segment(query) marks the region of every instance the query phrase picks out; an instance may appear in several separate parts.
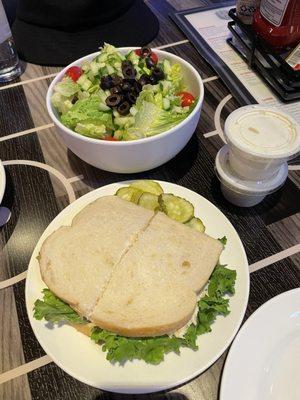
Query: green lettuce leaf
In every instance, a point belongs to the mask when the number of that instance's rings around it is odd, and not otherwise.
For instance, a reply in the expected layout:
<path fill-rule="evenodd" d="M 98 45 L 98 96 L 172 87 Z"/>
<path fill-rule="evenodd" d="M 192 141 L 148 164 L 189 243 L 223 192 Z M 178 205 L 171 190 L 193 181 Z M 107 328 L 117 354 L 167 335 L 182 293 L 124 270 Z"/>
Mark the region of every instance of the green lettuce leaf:
<path fill-rule="evenodd" d="M 81 134 L 92 138 L 103 139 L 106 133 L 107 132 L 106 127 L 102 122 L 86 120 L 84 122 L 80 122 L 76 125 L 75 130 L 76 132 Z"/>
<path fill-rule="evenodd" d="M 173 64 L 171 67 L 171 68 L 167 75 L 167 79 L 172 82 L 173 86 L 174 89 L 176 93 L 180 92 L 185 89 L 184 88 L 183 81 L 183 77 L 181 68 L 180 64 Z"/>
<path fill-rule="evenodd" d="M 197 336 L 211 331 L 211 326 L 218 315 L 222 315 L 226 316 L 229 312 L 229 298 L 224 298 L 224 295 L 228 293 L 233 294 L 236 276 L 236 271 L 228 269 L 225 266 L 218 264 L 210 277 L 207 294 L 199 300 L 198 305 L 197 323 L 189 326 L 183 338 L 164 336 L 148 338 L 134 338 L 124 337 L 105 330 L 98 327 L 94 327 L 90 338 L 102 347 L 102 351 L 107 353 L 106 358 L 113 363 L 123 363 L 130 360 L 139 359 L 151 364 L 157 364 L 163 361 L 165 354 L 172 352 L 180 354 L 180 347 L 187 347 L 193 350 L 197 350 Z M 48 289 L 44 289 L 44 301 L 36 300 L 34 311 L 34 317 L 39 320 L 44 318 L 55 323 L 62 321 L 66 321 L 72 323 L 87 323 L 88 321 L 82 318 L 70 307 L 60 300 Z"/>
<path fill-rule="evenodd" d="M 220 297 L 226 295 L 224 294 L 229 294 L 233 295 L 235 292 L 235 287 L 234 289 L 236 278 L 236 271 L 226 268 L 226 265 L 218 264 L 215 268 L 209 282 L 208 289 L 208 293 L 210 297 L 216 297 L 214 296 Z"/>
<path fill-rule="evenodd" d="M 223 237 L 218 239 L 223 245 L 225 247 L 227 243 L 227 238 L 228 237 L 224 236 Z"/>
<path fill-rule="evenodd" d="M 108 130 L 113 130 L 114 126 L 111 111 L 107 112 L 101 111 L 99 108 L 100 101 L 99 97 L 96 95 L 85 99 L 79 100 L 73 105 L 69 111 L 61 116 L 61 122 L 66 126 L 74 130 L 78 123 L 83 123 L 86 121 L 93 124 L 98 125 L 105 125 Z"/>
<path fill-rule="evenodd" d="M 45 288 L 43 291 L 43 300 L 36 300 L 34 304 L 34 319 L 40 320 L 44 319 L 53 323 L 66 322 L 78 324 L 84 324 L 88 322 L 85 318 L 82 317 L 68 305 L 53 294 L 50 290 Z"/>
<path fill-rule="evenodd" d="M 59 93 L 63 96 L 68 97 L 70 97 L 76 94 L 80 89 L 79 85 L 71 79 L 70 78 L 66 78 L 64 79 L 55 85 L 54 90 L 54 91 Z"/>
<path fill-rule="evenodd" d="M 129 338 L 120 336 L 104 330 L 98 327 L 94 327 L 92 332 L 91 339 L 102 346 L 102 350 L 107 352 L 107 359 L 114 363 L 116 362 L 123 363 L 128 360 L 139 359 L 151 364 L 157 364 L 164 360 L 164 355 L 172 351 L 179 354 L 183 340 L 175 337 L 163 336 L 152 338 Z"/>
<path fill-rule="evenodd" d="M 137 114 L 135 116 L 135 122 L 133 126 L 128 129 L 129 134 L 138 137 L 136 138 L 152 136 L 165 131 L 175 126 L 185 119 L 189 113 L 189 111 L 180 113 L 175 113 L 168 111 L 163 110 L 156 105 L 154 97 L 153 95 L 153 103 L 148 101 L 143 101 L 139 107 Z"/>

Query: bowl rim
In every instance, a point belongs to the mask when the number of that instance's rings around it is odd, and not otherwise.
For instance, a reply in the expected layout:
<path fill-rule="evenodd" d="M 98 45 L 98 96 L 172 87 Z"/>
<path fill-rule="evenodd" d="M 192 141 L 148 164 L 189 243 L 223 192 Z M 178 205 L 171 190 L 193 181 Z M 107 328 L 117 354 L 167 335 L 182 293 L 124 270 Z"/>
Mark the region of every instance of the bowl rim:
<path fill-rule="evenodd" d="M 176 130 L 182 128 L 201 108 L 204 97 L 204 86 L 203 81 L 200 75 L 197 71 L 191 64 L 175 54 L 154 48 L 155 52 L 160 56 L 166 58 L 171 55 L 171 58 L 175 58 L 177 62 L 183 64 L 192 72 L 196 79 L 199 86 L 199 96 L 198 101 L 193 111 L 182 121 L 177 125 L 162 133 L 144 138 L 127 141 L 106 141 L 81 135 L 62 124 L 60 120 L 55 116 L 51 102 L 51 97 L 54 91 L 54 87 L 62 78 L 65 74 L 66 70 L 72 66 L 76 66 L 87 60 L 94 58 L 99 52 L 99 51 L 91 53 L 76 60 L 69 64 L 61 70 L 53 80 L 49 86 L 46 97 L 46 105 L 48 113 L 55 125 L 56 125 L 67 134 L 75 138 L 78 138 L 84 142 L 103 144 L 105 146 L 126 146 L 135 144 L 146 143 L 158 140 L 163 137 L 170 135 Z M 121 51 L 130 51 L 140 48 L 138 47 L 118 47 L 117 49 Z"/>

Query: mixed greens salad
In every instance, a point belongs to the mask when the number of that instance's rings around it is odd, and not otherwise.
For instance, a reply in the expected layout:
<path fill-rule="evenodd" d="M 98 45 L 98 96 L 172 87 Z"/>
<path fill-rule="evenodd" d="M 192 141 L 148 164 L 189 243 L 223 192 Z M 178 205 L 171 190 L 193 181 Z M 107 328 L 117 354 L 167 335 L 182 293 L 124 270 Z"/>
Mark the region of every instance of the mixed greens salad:
<path fill-rule="evenodd" d="M 34 305 L 34 317 L 38 320 L 44 319 L 53 323 L 65 322 L 74 326 L 83 325 L 87 326 L 91 339 L 100 345 L 103 351 L 107 353 L 106 358 L 113 363 L 117 362 L 122 363 L 135 359 L 143 360 L 151 364 L 158 364 L 164 360 L 164 355 L 170 352 L 180 353 L 180 348 L 185 347 L 194 350 L 198 349 L 197 340 L 198 336 L 211 331 L 211 326 L 219 314 L 225 316 L 229 314 L 229 295 L 233 295 L 235 291 L 236 271 L 218 263 L 209 279 L 208 283 L 198 302 L 197 318 L 195 323 L 191 323 L 182 337 L 165 335 L 156 337 L 138 338 L 122 336 L 97 327 L 81 316 L 67 304 L 57 297 L 48 289 L 43 289 L 43 300 L 37 299 Z M 164 193 L 160 185 L 156 181 L 141 180 L 133 182 L 130 186 L 119 189 L 115 195 L 149 209 L 160 210 L 166 213 L 171 218 L 186 224 L 194 229 L 204 232 L 205 228 L 201 220 L 194 216 L 194 209 L 191 203 L 184 199 L 172 194 Z M 227 240 L 224 236 L 219 240 L 225 248 Z"/>
<path fill-rule="evenodd" d="M 69 67 L 61 81 L 55 85 L 51 100 L 52 104 L 59 114 L 61 122 L 67 127 L 82 135 L 98 139 L 117 141 L 133 140 L 152 136 L 163 132 L 175 126 L 187 117 L 196 105 L 197 101 L 193 95 L 186 91 L 180 64 L 172 64 L 167 59 L 159 60 L 156 54 L 149 48 L 144 47 L 122 55 L 113 45 L 105 44 L 98 55 L 92 61 L 86 61 L 80 66 Z"/>

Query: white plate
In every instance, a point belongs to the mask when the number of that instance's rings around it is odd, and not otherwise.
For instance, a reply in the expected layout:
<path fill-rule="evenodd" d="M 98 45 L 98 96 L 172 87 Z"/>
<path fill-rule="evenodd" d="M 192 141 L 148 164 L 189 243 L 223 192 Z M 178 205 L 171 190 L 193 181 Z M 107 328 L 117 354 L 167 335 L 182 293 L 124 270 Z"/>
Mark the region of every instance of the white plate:
<path fill-rule="evenodd" d="M 6 176 L 4 167 L 0 159 L 0 205 L 3 198 L 5 190 L 6 182 Z"/>
<path fill-rule="evenodd" d="M 300 360 L 300 289 L 295 289 L 279 295 L 269 301 L 259 308 L 246 322 L 238 334 L 229 352 L 224 369 L 219 400 L 299 400 L 300 396 L 299 382 Z"/>
<path fill-rule="evenodd" d="M 217 360 L 229 345 L 241 324 L 247 304 L 249 289 L 249 274 L 247 260 L 243 246 L 236 231 L 225 216 L 216 207 L 203 197 L 189 190 L 177 185 L 165 182 L 159 182 L 165 191 L 178 195 L 187 199 L 195 206 L 195 215 L 203 219 L 207 233 L 216 238 L 226 235 L 229 240 L 225 250 L 220 257 L 222 262 L 237 270 L 236 293 L 230 301 L 231 312 L 226 318 L 218 316 L 211 333 L 203 335 L 198 340 L 199 348 L 198 352 L 188 349 L 181 349 L 181 355 L 169 354 L 165 357 L 165 361 L 156 366 L 150 365 L 142 361 L 127 362 L 124 366 L 113 365 L 107 361 L 100 347 L 92 342 L 89 338 L 67 325 L 50 329 L 45 322 L 34 320 L 32 311 L 35 300 L 41 297 L 41 291 L 46 286 L 41 279 L 38 262 L 36 258 L 42 243 L 48 235 L 62 225 L 70 224 L 73 217 L 85 206 L 99 197 L 114 194 L 116 190 L 129 182 L 122 182 L 103 187 L 87 194 L 70 205 L 55 218 L 44 232 L 37 245 L 31 258 L 26 281 L 26 306 L 32 328 L 40 344 L 57 365 L 78 380 L 95 387 L 110 391 L 124 393 L 149 393 L 169 388 L 184 383 L 202 372 Z"/>

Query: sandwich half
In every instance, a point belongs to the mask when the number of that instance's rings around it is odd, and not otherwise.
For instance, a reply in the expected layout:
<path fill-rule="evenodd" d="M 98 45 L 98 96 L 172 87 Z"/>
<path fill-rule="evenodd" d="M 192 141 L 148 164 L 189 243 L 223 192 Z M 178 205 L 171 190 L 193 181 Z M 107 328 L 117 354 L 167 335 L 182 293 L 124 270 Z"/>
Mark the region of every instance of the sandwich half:
<path fill-rule="evenodd" d="M 147 337 L 173 333 L 185 325 L 190 319 L 196 307 L 197 295 L 207 282 L 217 262 L 223 247 L 219 241 L 171 219 L 160 212 L 155 213 L 113 195 L 101 198 L 84 208 L 74 219 L 71 226 L 63 226 L 47 238 L 42 247 L 39 260 L 42 278 L 52 292 L 93 323 L 99 327 L 124 336 L 135 337 Z"/>
<path fill-rule="evenodd" d="M 63 226 L 56 231 L 46 239 L 42 246 L 39 257 L 40 270 L 42 278 L 52 292 L 82 315 L 88 318 L 110 279 L 115 267 L 126 252 L 135 241 L 139 233 L 145 229 L 155 214 L 151 211 L 134 205 L 115 196 L 108 196 L 100 198 L 87 206 L 75 216 L 71 226 Z"/>

